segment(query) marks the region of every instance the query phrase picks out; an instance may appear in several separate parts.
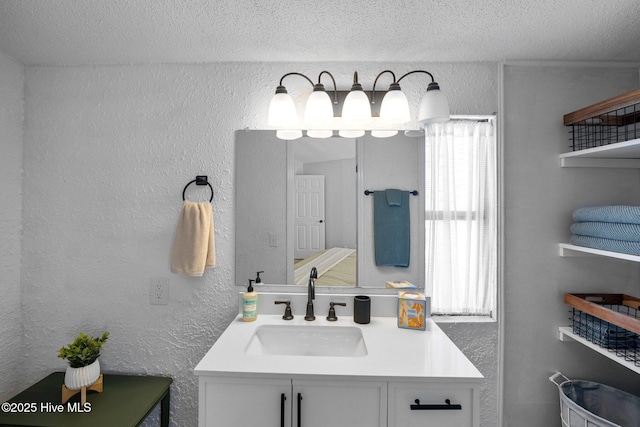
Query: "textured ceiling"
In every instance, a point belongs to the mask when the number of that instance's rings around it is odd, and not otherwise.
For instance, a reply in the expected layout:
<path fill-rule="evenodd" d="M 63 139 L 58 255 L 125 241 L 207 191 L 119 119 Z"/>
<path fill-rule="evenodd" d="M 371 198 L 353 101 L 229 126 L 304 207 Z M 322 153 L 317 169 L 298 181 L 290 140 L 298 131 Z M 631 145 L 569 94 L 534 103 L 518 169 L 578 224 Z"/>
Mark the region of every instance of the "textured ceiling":
<path fill-rule="evenodd" d="M 314 61 L 439 62 L 521 60 L 557 60 L 640 61 L 640 2 L 636 0 L 481 0 L 270 0 L 0 0 L 0 49 L 24 64 L 122 64 L 145 63 L 195 63 L 225 61 Z"/>

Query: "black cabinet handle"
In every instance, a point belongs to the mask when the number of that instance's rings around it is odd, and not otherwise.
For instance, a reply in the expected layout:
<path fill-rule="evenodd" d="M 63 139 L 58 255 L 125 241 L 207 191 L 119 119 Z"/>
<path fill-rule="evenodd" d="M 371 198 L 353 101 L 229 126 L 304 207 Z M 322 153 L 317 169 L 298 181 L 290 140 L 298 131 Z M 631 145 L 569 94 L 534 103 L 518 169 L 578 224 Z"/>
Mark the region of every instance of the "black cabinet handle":
<path fill-rule="evenodd" d="M 298 402 L 297 409 L 297 427 L 302 427 L 301 422 L 301 405 L 302 397 L 301 393 L 298 393 L 297 398 L 297 404 Z"/>
<path fill-rule="evenodd" d="M 285 405 L 286 397 L 284 393 L 282 393 L 281 396 L 281 427 L 285 427 Z"/>
<path fill-rule="evenodd" d="M 444 404 L 420 404 L 419 399 L 415 399 L 415 404 L 411 404 L 410 407 L 411 410 L 462 410 L 462 405 L 458 404 L 451 404 L 450 399 L 446 399 Z"/>

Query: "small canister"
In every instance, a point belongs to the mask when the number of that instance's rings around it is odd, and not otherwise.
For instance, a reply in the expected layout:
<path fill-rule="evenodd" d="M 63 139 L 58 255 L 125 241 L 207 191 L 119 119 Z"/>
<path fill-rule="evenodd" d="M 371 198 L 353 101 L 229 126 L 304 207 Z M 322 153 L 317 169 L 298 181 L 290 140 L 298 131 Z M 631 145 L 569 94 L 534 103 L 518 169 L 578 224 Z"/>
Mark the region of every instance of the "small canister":
<path fill-rule="evenodd" d="M 366 324 L 370 323 L 371 305 L 371 300 L 369 296 L 363 295 L 358 295 L 354 297 L 354 322 L 360 324 Z"/>

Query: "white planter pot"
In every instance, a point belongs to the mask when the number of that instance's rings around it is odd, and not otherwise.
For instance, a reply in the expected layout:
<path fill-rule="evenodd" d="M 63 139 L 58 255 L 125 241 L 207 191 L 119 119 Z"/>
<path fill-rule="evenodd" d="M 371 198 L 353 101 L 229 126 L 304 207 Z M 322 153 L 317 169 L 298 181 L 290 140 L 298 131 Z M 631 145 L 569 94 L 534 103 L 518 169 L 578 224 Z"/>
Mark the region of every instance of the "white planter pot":
<path fill-rule="evenodd" d="M 64 382 L 66 387 L 71 390 L 77 390 L 91 385 L 96 382 L 100 375 L 100 368 L 99 359 L 87 366 L 79 368 L 73 368 L 69 366 L 66 369 Z"/>

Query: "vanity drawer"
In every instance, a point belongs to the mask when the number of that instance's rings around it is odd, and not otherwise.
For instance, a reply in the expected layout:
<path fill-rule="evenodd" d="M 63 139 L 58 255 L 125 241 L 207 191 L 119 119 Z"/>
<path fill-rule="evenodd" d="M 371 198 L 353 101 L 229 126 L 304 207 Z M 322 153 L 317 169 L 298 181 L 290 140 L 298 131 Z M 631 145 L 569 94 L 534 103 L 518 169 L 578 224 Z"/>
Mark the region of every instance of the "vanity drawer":
<path fill-rule="evenodd" d="M 456 384 L 445 383 L 441 384 L 397 383 L 389 383 L 389 427 L 475 427 L 479 425 L 477 392 L 475 387 Z"/>

